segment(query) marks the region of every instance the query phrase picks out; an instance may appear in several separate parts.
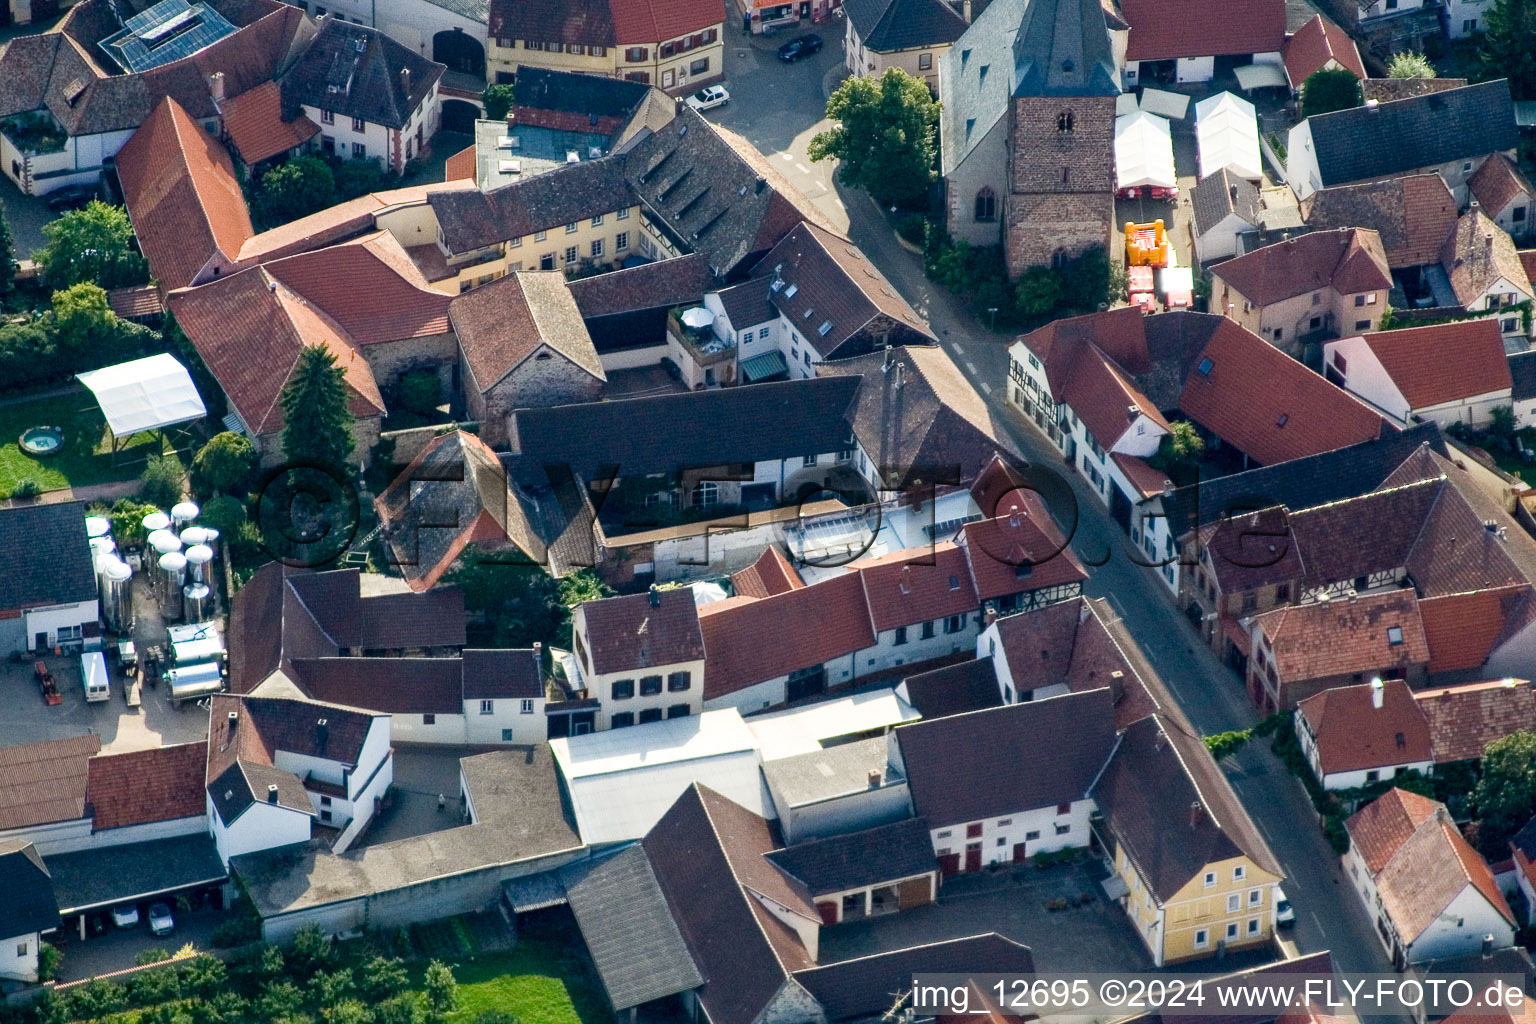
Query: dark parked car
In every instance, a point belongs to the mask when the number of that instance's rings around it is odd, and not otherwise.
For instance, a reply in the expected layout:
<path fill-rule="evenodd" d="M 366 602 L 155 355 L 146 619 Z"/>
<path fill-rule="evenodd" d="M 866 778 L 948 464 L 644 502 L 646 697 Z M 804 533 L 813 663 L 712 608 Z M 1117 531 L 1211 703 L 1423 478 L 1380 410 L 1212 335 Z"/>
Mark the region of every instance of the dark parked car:
<path fill-rule="evenodd" d="M 777 52 L 779 59 L 787 63 L 791 63 L 804 56 L 819 52 L 824 44 L 819 36 L 809 34 L 794 38 L 780 47 Z"/>
<path fill-rule="evenodd" d="M 43 198 L 50 208 L 56 211 L 65 211 L 84 207 L 92 200 L 99 198 L 99 186 L 81 184 L 66 186 L 48 193 Z"/>

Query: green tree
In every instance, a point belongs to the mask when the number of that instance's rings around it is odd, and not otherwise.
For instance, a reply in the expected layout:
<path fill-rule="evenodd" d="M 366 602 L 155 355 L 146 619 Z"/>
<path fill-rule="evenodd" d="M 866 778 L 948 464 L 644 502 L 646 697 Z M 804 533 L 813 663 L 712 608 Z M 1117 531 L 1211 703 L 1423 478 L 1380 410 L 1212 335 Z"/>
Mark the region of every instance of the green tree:
<path fill-rule="evenodd" d="M 105 290 L 93 282 L 80 282 L 54 293 L 51 301 L 53 326 L 57 344 L 66 352 L 83 354 L 94 345 L 100 345 L 106 336 L 112 333 L 116 319 L 110 308 Z"/>
<path fill-rule="evenodd" d="M 321 1009 L 334 1005 L 351 996 L 356 989 L 352 970 L 348 968 L 340 968 L 333 971 L 319 971 L 311 978 L 308 989 L 308 993 L 311 1003 Z"/>
<path fill-rule="evenodd" d="M 366 999 L 371 1003 L 376 1004 L 393 997 L 404 991 L 408 983 L 408 977 L 402 962 L 399 958 L 390 958 L 375 956 L 363 964 L 361 982 L 359 988 Z"/>
<path fill-rule="evenodd" d="M 923 199 L 936 176 L 937 130 L 940 108 L 923 81 L 892 67 L 877 82 L 862 76 L 848 77 L 829 99 L 825 114 L 835 125 L 812 138 L 807 152 L 814 162 L 831 157 L 839 158 L 838 179 L 847 185 L 865 190 L 881 205 L 913 206 Z"/>
<path fill-rule="evenodd" d="M 1205 443 L 1192 421 L 1178 420 L 1169 424 L 1170 432 L 1161 439 L 1156 459 L 1159 466 L 1165 470 L 1177 465 L 1196 462 L 1204 455 Z"/>
<path fill-rule="evenodd" d="M 393 187 L 400 177 L 391 169 L 387 169 L 380 161 L 371 159 L 349 159 L 339 161 L 332 167 L 337 201 L 345 201 L 370 193 Z"/>
<path fill-rule="evenodd" d="M 1054 310 L 1061 299 L 1062 283 L 1060 273 L 1048 267 L 1031 267 L 1021 276 L 1015 287 L 1016 304 L 1021 312 L 1028 316 L 1042 316 Z"/>
<path fill-rule="evenodd" d="M 309 926 L 295 933 L 293 941 L 285 953 L 290 977 L 306 980 L 318 971 L 329 968 L 335 962 L 336 954 L 331 938 L 318 926 Z"/>
<path fill-rule="evenodd" d="M 347 998 L 321 1008 L 320 1016 L 324 1024 L 372 1024 L 374 1017 L 373 1011 L 359 999 Z"/>
<path fill-rule="evenodd" d="M 175 457 L 155 454 L 150 456 L 141 474 L 138 496 L 141 501 L 160 508 L 168 508 L 182 499 L 184 474 L 182 466 Z"/>
<path fill-rule="evenodd" d="M 1486 857 L 1506 855 L 1508 841 L 1536 812 L 1536 732 L 1518 731 L 1488 743 L 1481 761 L 1481 774 L 1471 796 L 1471 804 L 1479 818 L 1478 845 Z"/>
<path fill-rule="evenodd" d="M 1515 420 L 1512 407 L 1507 405 L 1494 406 L 1490 411 L 1490 421 L 1485 432 L 1492 444 L 1505 451 L 1513 450 L 1516 431 Z"/>
<path fill-rule="evenodd" d="M 0 206 L 0 301 L 11 292 L 16 267 L 14 257 L 14 242 L 4 208 Z"/>
<path fill-rule="evenodd" d="M 293 1017 L 299 1013 L 304 1003 L 303 993 L 292 981 L 270 981 L 262 987 L 259 995 L 255 1002 L 255 1007 L 259 1019 L 269 1021 Z"/>
<path fill-rule="evenodd" d="M 1481 78 L 1507 78 L 1514 100 L 1536 99 L 1536 46 L 1531 45 L 1536 36 L 1536 0 L 1497 0 L 1485 12 L 1483 18 L 1484 33 L 1479 54 Z"/>
<path fill-rule="evenodd" d="M 305 348 L 291 377 L 280 395 L 285 419 L 283 437 L 284 451 L 290 461 L 343 469 L 350 463 L 355 442 L 353 430 L 354 418 L 348 403 L 348 390 L 343 369 L 337 364 L 336 358 L 325 346 L 313 345 Z"/>
<path fill-rule="evenodd" d="M 1352 72 L 1341 68 L 1318 70 L 1303 82 L 1301 94 L 1301 110 L 1303 118 L 1359 106 L 1362 102 L 1362 94 L 1359 82 Z"/>
<path fill-rule="evenodd" d="M 84 282 L 94 283 L 106 289 L 143 284 L 149 280 L 147 263 L 136 248 L 133 232 L 124 208 L 93 201 L 82 209 L 66 213 L 42 227 L 47 243 L 33 254 L 44 286 L 56 291 Z"/>
<path fill-rule="evenodd" d="M 72 991 L 70 1001 L 72 1011 L 78 1019 L 86 1020 L 108 1016 L 125 1008 L 127 1004 L 127 993 L 123 987 L 108 980 L 97 978 Z"/>
<path fill-rule="evenodd" d="M 201 1000 L 208 1000 L 225 985 L 228 979 L 228 971 L 223 961 L 214 956 L 204 953 L 185 961 L 180 968 L 181 980 L 187 991 Z"/>
<path fill-rule="evenodd" d="M 375 1004 L 375 1024 L 418 1024 L 421 1016 L 420 1002 L 414 993 L 402 993 Z"/>
<path fill-rule="evenodd" d="M 1236 753 L 1248 742 L 1252 734 L 1252 730 L 1233 730 L 1210 735 L 1203 737 L 1203 741 L 1214 760 L 1219 760 Z"/>
<path fill-rule="evenodd" d="M 428 1024 L 442 1024 L 448 1014 L 454 1010 L 457 1004 L 457 983 L 450 968 L 439 961 L 433 959 L 426 969 L 423 984 L 426 1009 L 425 1018 Z"/>
<path fill-rule="evenodd" d="M 583 569 L 569 574 L 558 581 L 558 602 L 564 612 L 560 628 L 555 640 L 560 646 L 570 649 L 572 641 L 572 619 L 575 608 L 585 602 L 613 596 L 615 592 L 590 569 Z"/>
<path fill-rule="evenodd" d="M 1389 79 L 1432 79 L 1436 77 L 1436 71 L 1424 55 L 1410 51 L 1405 51 L 1394 55 L 1388 62 Z"/>
<path fill-rule="evenodd" d="M 53 979 L 63 958 L 63 953 L 59 948 L 51 943 L 43 942 L 39 950 L 39 980 L 45 982 Z"/>
<path fill-rule="evenodd" d="M 248 477 L 256 463 L 256 454 L 251 441 L 243 435 L 232 431 L 224 431 L 213 436 L 197 453 L 192 464 L 193 479 L 202 494 L 234 493 Z"/>
<path fill-rule="evenodd" d="M 1108 300 L 1110 290 L 1111 264 L 1107 251 L 1101 246 L 1094 246 L 1079 256 L 1068 260 L 1061 273 L 1062 302 L 1071 308 L 1089 312 L 1095 311 Z"/>
<path fill-rule="evenodd" d="M 248 513 L 245 504 L 238 499 L 227 495 L 217 495 L 203 504 L 199 521 L 202 525 L 210 526 L 219 530 L 221 538 L 232 543 L 237 537 L 241 528 L 248 521 Z M 281 953 L 274 950 L 280 958 Z"/>
<path fill-rule="evenodd" d="M 397 399 L 400 405 L 408 411 L 424 417 L 435 415 L 442 400 L 441 380 L 437 372 L 429 367 L 408 371 L 401 376 L 396 387 Z"/>
<path fill-rule="evenodd" d="M 488 120 L 499 121 L 505 120 L 514 102 L 514 85 L 495 82 L 487 87 L 482 97 L 486 112 L 484 117 Z"/>
<path fill-rule="evenodd" d="M 337 189 L 334 172 L 324 159 L 312 155 L 300 155 L 267 172 L 261 177 L 253 205 L 257 221 L 268 227 L 280 225 L 333 205 L 337 199 Z"/>
<path fill-rule="evenodd" d="M 141 971 L 131 976 L 128 983 L 129 993 L 133 1003 L 140 1006 L 151 1006 L 181 997 L 183 993 L 181 978 L 176 968 L 171 965 L 157 969 Z M 168 959 L 169 954 L 165 954 L 163 958 Z"/>
<path fill-rule="evenodd" d="M 135 966 L 144 966 L 169 960 L 171 955 L 167 950 L 161 948 L 153 947 L 141 951 L 134 957 Z"/>

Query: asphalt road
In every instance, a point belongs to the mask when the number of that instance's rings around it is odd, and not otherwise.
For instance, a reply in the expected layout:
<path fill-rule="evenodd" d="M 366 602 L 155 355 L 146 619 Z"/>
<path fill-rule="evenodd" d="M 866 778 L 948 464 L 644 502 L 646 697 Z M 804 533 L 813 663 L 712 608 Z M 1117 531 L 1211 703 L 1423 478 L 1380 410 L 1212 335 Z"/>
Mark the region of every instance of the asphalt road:
<path fill-rule="evenodd" d="M 771 48 L 795 33 L 749 42 L 738 34 L 727 40 L 726 69 L 733 102 L 708 116 L 749 139 L 871 258 L 901 293 L 927 319 L 940 342 L 1009 428 L 1012 440 L 1030 461 L 1061 469 L 1079 503 L 1078 523 L 1072 548 L 1091 569 L 1086 593 L 1107 599 L 1124 620 L 1192 723 L 1204 734 L 1246 727 L 1258 720 L 1238 678 L 1203 645 L 1155 574 L 1124 556 L 1130 541 L 1079 475 L 1062 465 L 1059 453 L 1035 427 L 1008 407 L 1004 398 L 1010 336 L 994 333 L 975 320 L 966 304 L 924 278 L 920 257 L 900 247 L 885 217 L 866 194 L 837 185 L 832 166 L 811 163 L 804 155 L 809 139 L 824 126 L 825 93 L 840 79 L 842 21 L 838 19 L 820 31 L 827 43 L 821 53 L 789 67 L 777 61 Z M 1331 950 L 1338 970 L 1349 973 L 1390 971 L 1390 964 L 1366 915 L 1342 876 L 1339 861 L 1324 839 L 1304 790 L 1262 741 L 1223 761 L 1223 768 L 1284 869 L 1286 891 L 1297 912 L 1297 924 L 1288 936 L 1303 953 Z"/>

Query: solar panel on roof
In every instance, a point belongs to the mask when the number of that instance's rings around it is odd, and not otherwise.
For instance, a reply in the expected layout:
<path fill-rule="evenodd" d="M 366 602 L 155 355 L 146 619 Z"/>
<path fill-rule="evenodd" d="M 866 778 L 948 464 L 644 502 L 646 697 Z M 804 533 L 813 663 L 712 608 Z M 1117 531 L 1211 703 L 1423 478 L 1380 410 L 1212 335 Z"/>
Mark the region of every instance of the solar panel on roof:
<path fill-rule="evenodd" d="M 236 27 L 203 3 L 190 4 L 185 0 L 161 0 L 144 11 L 125 20 L 123 29 L 100 42 L 101 48 L 126 72 L 137 73 L 168 64 L 201 51 L 236 31 Z"/>

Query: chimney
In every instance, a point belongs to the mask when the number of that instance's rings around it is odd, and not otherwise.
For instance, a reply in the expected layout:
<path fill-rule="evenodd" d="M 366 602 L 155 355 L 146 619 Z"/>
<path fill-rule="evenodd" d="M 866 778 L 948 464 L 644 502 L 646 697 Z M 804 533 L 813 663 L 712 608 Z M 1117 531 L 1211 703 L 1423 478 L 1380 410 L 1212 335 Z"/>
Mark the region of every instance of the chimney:
<path fill-rule="evenodd" d="M 1162 493 L 1163 497 L 1172 497 L 1175 489 L 1171 480 L 1165 480 L 1162 489 Z"/>
<path fill-rule="evenodd" d="M 267 788 L 267 802 L 270 804 L 278 804 L 278 786 L 275 784 L 270 784 Z"/>
<path fill-rule="evenodd" d="M 1366 101 L 1365 106 L 1371 113 L 1375 113 L 1379 106 L 1379 101 L 1375 99 L 1370 99 Z"/>
<path fill-rule="evenodd" d="M 879 769 L 869 769 L 867 776 L 868 789 L 873 790 L 880 788 L 882 781 L 882 775 Z"/>
<path fill-rule="evenodd" d="M 973 15 L 972 6 L 972 0 L 962 0 L 962 16 L 967 24 L 971 23 Z"/>
<path fill-rule="evenodd" d="M 1485 245 L 1486 253 L 1489 259 L 1492 258 L 1494 243 L 1494 236 L 1490 233 L 1485 234 Z"/>
<path fill-rule="evenodd" d="M 659 608 L 661 601 L 661 593 L 658 585 L 652 583 L 649 588 L 648 597 L 650 607 L 655 608 Z"/>
<path fill-rule="evenodd" d="M 1238 190 L 1235 184 L 1231 184 L 1229 188 L 1230 201 L 1234 204 L 1238 201 Z"/>
<path fill-rule="evenodd" d="M 1485 959 L 1491 959 L 1494 951 L 1495 938 L 1492 934 L 1484 934 L 1481 946 L 1482 957 Z"/>
<path fill-rule="evenodd" d="M 1167 736 L 1160 727 L 1154 739 L 1154 746 L 1155 750 L 1160 751 L 1164 750 L 1167 745 Z"/>
<path fill-rule="evenodd" d="M 208 76 L 208 84 L 211 96 L 215 103 L 219 104 L 223 102 L 225 98 L 225 76 L 223 72 L 215 72 Z"/>
<path fill-rule="evenodd" d="M 532 651 L 536 662 L 540 662 L 542 658 L 542 642 L 536 641 L 532 643 Z"/>
<path fill-rule="evenodd" d="M 227 716 L 227 724 L 228 731 L 232 733 L 236 730 L 238 723 L 238 712 L 234 711 L 230 711 Z"/>
<path fill-rule="evenodd" d="M 1480 209 L 1480 204 L 1475 198 L 1470 201 L 1468 211 L 1469 214 Z"/>
<path fill-rule="evenodd" d="M 912 570 L 910 565 L 903 566 L 900 576 L 899 588 L 902 595 L 908 595 L 912 592 L 910 583 Z"/>
<path fill-rule="evenodd" d="M 755 183 L 755 192 L 760 195 L 765 189 L 767 185 L 766 177 L 758 176 Z"/>
<path fill-rule="evenodd" d="M 984 625 L 989 626 L 996 622 L 998 616 L 996 608 L 993 604 L 989 603 L 984 606 L 983 619 Z"/>
<path fill-rule="evenodd" d="M 1134 422 L 1140 414 L 1139 408 L 1134 404 L 1129 404 L 1126 409 L 1128 421 Z"/>
<path fill-rule="evenodd" d="M 904 386 L 903 375 L 903 371 L 904 363 L 898 362 L 894 366 L 895 386 L 898 390 Z"/>
<path fill-rule="evenodd" d="M 1355 604 L 1357 600 L 1357 594 L 1355 590 L 1352 589 L 1347 592 L 1347 599 L 1349 604 Z"/>
<path fill-rule="evenodd" d="M 1203 806 L 1197 799 L 1190 804 L 1190 828 L 1198 827 L 1202 819 L 1204 812 Z"/>
<path fill-rule="evenodd" d="M 1120 670 L 1115 670 L 1110 673 L 1110 686 L 1113 702 L 1118 704 L 1123 697 L 1125 692 L 1124 672 Z"/>
<path fill-rule="evenodd" d="M 1371 699 L 1373 708 L 1380 709 L 1384 707 L 1384 684 L 1380 677 L 1375 677 L 1370 681 L 1371 693 Z"/>
<path fill-rule="evenodd" d="M 325 750 L 328 739 L 328 720 L 324 718 L 319 718 L 316 723 L 316 732 L 317 746 L 318 750 L 322 752 Z"/>
<path fill-rule="evenodd" d="M 884 356 L 882 364 L 882 373 L 889 372 L 892 365 L 892 351 L 890 346 L 886 345 L 884 349 Z"/>
<path fill-rule="evenodd" d="M 402 90 L 408 97 L 411 87 L 411 76 L 409 68 L 402 68 L 400 72 L 400 77 Z"/>

